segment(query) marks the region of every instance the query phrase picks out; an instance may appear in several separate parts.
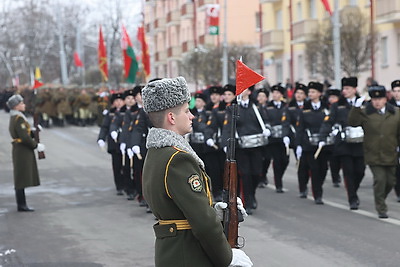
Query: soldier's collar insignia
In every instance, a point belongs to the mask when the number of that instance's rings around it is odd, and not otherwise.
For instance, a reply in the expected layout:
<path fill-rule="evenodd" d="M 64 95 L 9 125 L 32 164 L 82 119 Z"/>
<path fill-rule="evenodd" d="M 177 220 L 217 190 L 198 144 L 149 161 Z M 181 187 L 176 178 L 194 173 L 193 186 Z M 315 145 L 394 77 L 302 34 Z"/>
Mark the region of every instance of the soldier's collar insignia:
<path fill-rule="evenodd" d="M 198 193 L 202 192 L 203 188 L 203 186 L 200 179 L 199 175 L 195 174 L 192 174 L 188 179 L 188 183 L 193 191 Z"/>

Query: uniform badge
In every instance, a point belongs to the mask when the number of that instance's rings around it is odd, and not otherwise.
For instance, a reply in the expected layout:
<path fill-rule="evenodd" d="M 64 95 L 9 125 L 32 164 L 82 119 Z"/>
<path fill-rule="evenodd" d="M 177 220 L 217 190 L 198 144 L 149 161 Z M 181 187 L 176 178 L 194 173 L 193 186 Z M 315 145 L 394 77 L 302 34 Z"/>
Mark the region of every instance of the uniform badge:
<path fill-rule="evenodd" d="M 328 121 L 329 120 L 329 116 L 325 116 L 324 121 Z"/>
<path fill-rule="evenodd" d="M 21 128 L 23 129 L 27 129 L 26 128 L 25 124 L 21 124 Z"/>
<path fill-rule="evenodd" d="M 192 190 L 192 191 L 200 193 L 201 191 L 202 193 L 203 186 L 200 180 L 200 178 L 197 174 L 193 174 L 188 178 L 188 182 Z"/>

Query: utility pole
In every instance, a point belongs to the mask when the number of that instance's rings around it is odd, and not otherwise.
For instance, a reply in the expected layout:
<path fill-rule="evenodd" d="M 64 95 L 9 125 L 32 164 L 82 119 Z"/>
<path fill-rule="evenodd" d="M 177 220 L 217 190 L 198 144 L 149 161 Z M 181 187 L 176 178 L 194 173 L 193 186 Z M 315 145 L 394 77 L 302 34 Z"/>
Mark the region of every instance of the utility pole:
<path fill-rule="evenodd" d="M 61 72 L 61 76 L 62 84 L 64 85 L 68 84 L 68 77 L 67 70 L 66 57 L 64 49 L 63 27 L 63 24 L 60 17 L 63 17 L 63 13 L 62 8 L 61 9 L 59 2 L 57 6 L 59 15 L 56 16 L 57 20 L 57 27 L 59 39 L 59 49 Z"/>
<path fill-rule="evenodd" d="M 223 45 L 223 56 L 222 61 L 223 65 L 222 74 L 222 86 L 226 85 L 228 82 L 228 53 L 227 34 L 227 0 L 224 0 L 224 26 Z"/>
<path fill-rule="evenodd" d="M 340 39 L 340 26 L 339 5 L 339 0 L 335 0 L 334 5 L 333 26 L 333 32 L 334 54 L 334 68 L 335 84 L 337 88 L 341 88 L 341 55 L 340 46 L 341 48 Z"/>

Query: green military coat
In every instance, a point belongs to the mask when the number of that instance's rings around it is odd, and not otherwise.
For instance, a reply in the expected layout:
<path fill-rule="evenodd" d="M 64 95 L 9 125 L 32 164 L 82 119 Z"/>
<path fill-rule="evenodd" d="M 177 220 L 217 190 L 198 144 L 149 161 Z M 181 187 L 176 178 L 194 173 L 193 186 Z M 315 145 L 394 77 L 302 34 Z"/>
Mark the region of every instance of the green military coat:
<path fill-rule="evenodd" d="M 167 225 L 154 224 L 154 228 L 156 236 L 155 253 L 155 265 L 161 267 L 204 267 L 213 266 L 224 267 L 230 264 L 232 256 L 232 251 L 224 235 L 221 223 L 217 217 L 215 211 L 211 206 L 211 196 L 208 181 L 209 179 L 196 160 L 188 153 L 175 147 L 166 147 L 160 148 L 150 148 L 145 159 L 143 174 L 143 190 L 144 196 L 155 216 L 160 220 L 182 220 L 187 219 L 191 227 L 191 230 L 176 230 L 175 224 Z"/>
<path fill-rule="evenodd" d="M 376 110 L 369 102 L 365 107 L 359 108 L 354 107 L 350 110 L 348 121 L 350 126 L 362 126 L 364 133 L 364 141 L 363 145 L 365 162 L 369 165 L 396 166 L 398 163 L 398 157 L 397 148 L 400 144 L 399 140 L 400 136 L 400 113 L 398 108 L 393 106 L 390 104 L 386 104 L 386 109 L 385 114 L 382 115 L 378 114 Z"/>
<path fill-rule="evenodd" d="M 14 174 L 14 183 L 15 189 L 22 189 L 27 187 L 38 186 L 40 182 L 36 159 L 35 157 L 34 150 L 37 146 L 37 143 L 32 137 L 29 123 L 23 117 L 19 115 L 14 115 L 10 117 L 9 130 L 11 136 L 13 140 L 12 143 L 12 154 Z"/>

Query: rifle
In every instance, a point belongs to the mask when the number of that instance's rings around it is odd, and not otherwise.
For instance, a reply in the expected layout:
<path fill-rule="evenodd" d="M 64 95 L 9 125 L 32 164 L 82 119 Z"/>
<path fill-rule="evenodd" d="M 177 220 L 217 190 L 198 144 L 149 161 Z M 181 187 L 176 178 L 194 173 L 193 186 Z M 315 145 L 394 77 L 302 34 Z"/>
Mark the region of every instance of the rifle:
<path fill-rule="evenodd" d="M 35 112 L 33 117 L 34 121 L 34 127 L 37 129 L 34 132 L 34 140 L 38 143 L 40 143 L 39 132 L 40 132 L 39 125 L 39 114 L 36 112 Z M 38 152 L 38 159 L 45 159 L 45 154 L 43 150 L 42 152 Z"/>
<path fill-rule="evenodd" d="M 232 110 L 231 131 L 230 136 L 228 140 L 227 155 L 224 167 L 223 188 L 223 201 L 228 204 L 228 208 L 224 211 L 223 224 L 225 235 L 227 238 L 228 242 L 232 248 L 240 248 L 244 246 L 243 243 L 239 244 L 238 227 L 240 221 L 243 221 L 243 217 L 241 213 L 237 210 L 237 186 L 238 182 L 237 177 L 237 166 L 235 158 L 235 144 L 236 122 L 238 115 L 238 109 L 237 104 L 232 104 Z"/>

